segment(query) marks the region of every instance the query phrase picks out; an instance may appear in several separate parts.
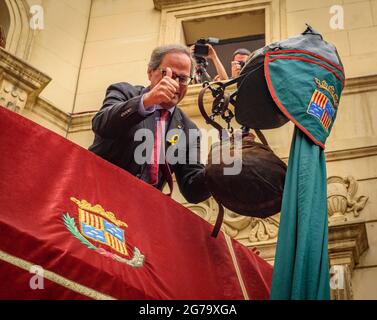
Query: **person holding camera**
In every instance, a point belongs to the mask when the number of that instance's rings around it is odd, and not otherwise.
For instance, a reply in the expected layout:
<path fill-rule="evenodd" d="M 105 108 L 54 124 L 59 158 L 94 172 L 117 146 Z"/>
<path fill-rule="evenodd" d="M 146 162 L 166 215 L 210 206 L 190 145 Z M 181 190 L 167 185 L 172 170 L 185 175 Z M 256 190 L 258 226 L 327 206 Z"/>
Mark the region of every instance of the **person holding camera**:
<path fill-rule="evenodd" d="M 202 38 L 197 40 L 195 44 L 190 47 L 191 54 L 192 54 L 196 61 L 197 66 L 196 68 L 195 79 L 194 77 L 196 83 L 201 83 L 205 81 L 220 81 L 229 79 L 228 75 L 212 44 L 216 44 L 219 43 L 219 39 L 210 37 L 207 39 Z M 239 48 L 234 52 L 232 56 L 231 67 L 231 78 L 235 78 L 239 75 L 242 68 L 245 64 L 251 53 L 250 51 L 244 48 Z M 210 76 L 205 69 L 208 65 L 208 59 L 212 60 L 216 70 L 217 74 L 212 80 Z"/>
<path fill-rule="evenodd" d="M 231 78 L 234 78 L 240 75 L 241 70 L 245 64 L 251 54 L 252 53 L 248 50 L 244 48 L 239 48 L 234 52 L 232 56 L 231 67 Z"/>
<path fill-rule="evenodd" d="M 102 107 L 92 120 L 92 128 L 95 134 L 94 142 L 88 149 L 94 153 L 158 189 L 162 190 L 166 182 L 172 190 L 172 178 L 170 174 L 174 173 L 181 193 L 189 203 L 198 203 L 209 198 L 210 194 L 204 181 L 204 165 L 200 163 L 200 133 L 197 127 L 177 105 L 185 96 L 188 85 L 192 79 L 194 63 L 189 50 L 186 46 L 176 44 L 158 47 L 153 50 L 147 69 L 148 78 L 150 83 L 148 87 L 136 86 L 123 82 L 110 85 L 107 91 Z M 177 143 L 177 147 L 184 149 L 183 160 L 170 165 L 167 155 L 169 145 Z M 148 133 L 141 139 L 137 138 L 137 132 L 143 132 Z M 144 154 L 148 155 L 142 163 L 137 159 Z M 175 134 L 171 137 L 166 137 L 171 129 Z M 194 139 L 190 139 L 194 133 Z"/>
<path fill-rule="evenodd" d="M 242 68 L 245 64 L 251 53 L 250 51 L 244 48 L 239 48 L 232 54 L 231 69 L 231 79 L 239 76 L 240 72 Z M 213 80 L 215 81 L 228 80 L 229 78 L 225 69 L 223 65 L 218 57 L 216 52 L 212 45 L 208 44 L 207 45 L 209 48 L 207 57 L 212 60 L 216 69 L 217 73 Z"/>
<path fill-rule="evenodd" d="M 217 81 L 229 79 L 227 73 L 216 52 L 210 42 L 215 43 L 219 40 L 215 38 L 209 38 L 209 40 L 201 39 L 195 44 L 190 47 L 190 51 L 192 55 L 196 61 L 196 66 L 195 83 L 201 83 L 205 81 Z M 208 59 L 212 60 L 217 72 L 217 74 L 214 79 L 210 77 L 206 70 L 208 63 Z"/>
<path fill-rule="evenodd" d="M 217 74 L 214 78 L 213 80 L 216 81 L 226 80 L 229 78 L 227 73 L 215 50 L 211 44 L 206 44 L 208 47 L 208 53 L 207 57 L 212 60 L 213 63 L 215 67 Z"/>

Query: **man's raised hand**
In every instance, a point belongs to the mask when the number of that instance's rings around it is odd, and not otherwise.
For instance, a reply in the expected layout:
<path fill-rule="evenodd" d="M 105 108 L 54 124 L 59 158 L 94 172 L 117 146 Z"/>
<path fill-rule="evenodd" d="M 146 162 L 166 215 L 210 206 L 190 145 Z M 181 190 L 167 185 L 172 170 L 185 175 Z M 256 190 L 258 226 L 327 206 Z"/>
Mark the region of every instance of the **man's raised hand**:
<path fill-rule="evenodd" d="M 146 108 L 155 105 L 162 105 L 160 106 L 170 105 L 171 101 L 173 100 L 178 93 L 179 89 L 179 85 L 176 80 L 172 79 L 173 72 L 170 67 L 166 67 L 166 74 L 149 92 L 145 94 L 144 99 L 144 105 Z"/>

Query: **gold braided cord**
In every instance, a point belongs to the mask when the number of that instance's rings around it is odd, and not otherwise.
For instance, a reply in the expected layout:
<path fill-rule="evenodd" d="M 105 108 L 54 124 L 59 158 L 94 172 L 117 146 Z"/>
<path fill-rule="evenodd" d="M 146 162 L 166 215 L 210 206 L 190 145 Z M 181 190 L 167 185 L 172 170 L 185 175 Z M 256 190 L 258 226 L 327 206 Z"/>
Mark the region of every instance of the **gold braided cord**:
<path fill-rule="evenodd" d="M 117 300 L 109 295 L 106 295 L 93 289 L 89 288 L 85 286 L 72 281 L 51 271 L 44 269 L 43 272 L 43 277 L 47 279 L 68 289 L 78 293 L 84 296 L 97 300 Z M 0 251 L 0 260 L 2 260 L 13 265 L 25 270 L 29 272 L 31 268 L 34 264 L 22 259 L 9 254 L 1 250 Z"/>
<path fill-rule="evenodd" d="M 233 247 L 232 242 L 230 237 L 224 233 L 223 232 L 226 242 L 227 246 L 231 256 L 236 272 L 239 283 L 245 300 L 249 300 L 249 298 L 248 293 L 243 280 L 241 273 L 235 253 Z"/>

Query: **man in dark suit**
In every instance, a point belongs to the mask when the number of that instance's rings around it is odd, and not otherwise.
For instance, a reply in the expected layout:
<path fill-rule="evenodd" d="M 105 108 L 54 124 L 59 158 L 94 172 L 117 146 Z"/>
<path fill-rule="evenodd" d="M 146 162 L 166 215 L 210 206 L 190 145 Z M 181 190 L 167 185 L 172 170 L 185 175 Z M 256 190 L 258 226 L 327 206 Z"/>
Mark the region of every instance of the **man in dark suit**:
<path fill-rule="evenodd" d="M 147 72 L 150 84 L 147 88 L 140 86 L 134 86 L 127 83 L 119 83 L 111 85 L 107 90 L 103 105 L 92 121 L 92 127 L 95 134 L 95 140 L 88 149 L 106 160 L 126 170 L 137 177 L 161 190 L 167 182 L 171 182 L 171 173 L 175 173 L 176 179 L 181 192 L 188 202 L 197 203 L 206 200 L 210 195 L 204 180 L 204 166 L 199 162 L 200 148 L 200 141 L 198 128 L 183 112 L 177 105 L 184 97 L 191 79 L 194 65 L 189 51 L 186 46 L 176 45 L 169 45 L 156 48 L 152 53 Z M 185 151 L 185 159 L 171 165 L 167 156 L 165 161 L 161 161 L 161 149 L 164 158 L 166 149 L 177 147 Z M 146 158 L 153 158 L 148 162 L 140 163 L 140 148 L 146 139 L 140 141 L 137 137 L 141 130 L 148 130 L 152 133 L 152 142 L 146 143 Z M 197 133 L 197 139 L 188 139 L 192 131 Z M 165 135 L 172 130 L 178 133 L 169 137 Z M 179 139 L 177 146 L 172 145 Z"/>

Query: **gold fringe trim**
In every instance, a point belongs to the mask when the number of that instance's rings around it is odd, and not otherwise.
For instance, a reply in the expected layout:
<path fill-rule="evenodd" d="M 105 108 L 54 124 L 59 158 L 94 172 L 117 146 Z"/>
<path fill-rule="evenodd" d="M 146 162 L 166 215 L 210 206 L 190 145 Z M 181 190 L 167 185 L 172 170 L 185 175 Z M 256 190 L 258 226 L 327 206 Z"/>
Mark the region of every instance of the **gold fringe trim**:
<path fill-rule="evenodd" d="M 245 300 L 249 300 L 249 298 L 248 293 L 243 280 L 241 273 L 233 247 L 230 237 L 224 233 L 223 232 L 226 242 L 227 246 L 231 256 L 236 272 L 239 283 Z"/>
<path fill-rule="evenodd" d="M 43 277 L 66 288 L 78 293 L 84 296 L 97 300 L 116 300 L 116 299 L 80 284 L 74 282 L 66 278 L 48 270 L 44 269 Z M 11 255 L 1 250 L 0 251 L 0 260 L 2 260 L 29 272 L 31 267 L 35 265 L 27 261 L 17 257 Z"/>

